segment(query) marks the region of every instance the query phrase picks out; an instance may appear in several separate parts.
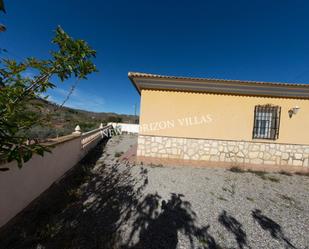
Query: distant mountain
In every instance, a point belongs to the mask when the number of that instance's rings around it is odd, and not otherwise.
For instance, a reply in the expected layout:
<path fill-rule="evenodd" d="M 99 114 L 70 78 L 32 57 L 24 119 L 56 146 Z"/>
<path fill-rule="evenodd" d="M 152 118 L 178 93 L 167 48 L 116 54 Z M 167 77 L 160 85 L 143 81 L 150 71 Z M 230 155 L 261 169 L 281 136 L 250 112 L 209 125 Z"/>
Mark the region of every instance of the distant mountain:
<path fill-rule="evenodd" d="M 39 104 L 41 105 L 40 112 L 43 114 L 49 114 L 50 119 L 49 121 L 49 125 L 44 127 L 40 126 L 33 127 L 30 131 L 28 135 L 31 138 L 42 139 L 66 135 L 72 133 L 77 125 L 81 126 L 82 133 L 99 127 L 100 123 L 106 124 L 109 122 L 136 123 L 138 123 L 138 116 L 124 114 L 120 114 L 109 112 L 99 112 L 101 113 L 87 111 L 83 110 L 66 107 L 59 107 L 59 105 L 50 102 L 42 99 L 38 99 Z"/>

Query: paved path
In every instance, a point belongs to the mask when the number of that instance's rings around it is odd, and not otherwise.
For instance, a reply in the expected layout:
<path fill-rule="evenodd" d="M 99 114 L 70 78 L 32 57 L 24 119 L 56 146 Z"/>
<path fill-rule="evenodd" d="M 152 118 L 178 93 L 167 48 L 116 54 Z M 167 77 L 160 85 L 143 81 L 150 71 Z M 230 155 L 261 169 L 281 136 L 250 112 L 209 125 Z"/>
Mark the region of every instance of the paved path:
<path fill-rule="evenodd" d="M 309 248 L 309 177 L 293 175 L 233 172 L 221 169 L 214 169 L 179 167 L 163 167 L 159 165 L 133 165 L 126 160 L 132 156 L 136 140 L 135 136 L 126 135 L 112 138 L 105 147 L 100 145 L 79 167 L 80 170 L 69 175 L 55 186 L 35 203 L 10 226 L 0 233 L 0 248 L 106 248 L 139 249 L 213 248 Z"/>

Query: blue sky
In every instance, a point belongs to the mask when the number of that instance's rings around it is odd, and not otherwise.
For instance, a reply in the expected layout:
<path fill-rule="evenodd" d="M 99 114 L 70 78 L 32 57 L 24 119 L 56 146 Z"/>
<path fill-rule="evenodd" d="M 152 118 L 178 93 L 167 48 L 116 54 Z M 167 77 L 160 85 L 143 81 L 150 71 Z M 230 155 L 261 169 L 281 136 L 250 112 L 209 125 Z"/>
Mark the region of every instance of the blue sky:
<path fill-rule="evenodd" d="M 96 64 L 100 72 L 89 77 L 89 81 L 81 81 L 67 104 L 72 107 L 101 112 L 134 113 L 134 104 L 139 104 L 139 96 L 127 77 L 128 71 L 136 71 L 172 75 L 251 80 L 305 83 L 309 82 L 309 0 L 267 0 L 185 1 L 179 0 L 169 1 L 101 0 L 84 1 L 80 0 L 6 0 L 7 15 L 0 14 L 0 21 L 6 24 L 8 31 L 0 34 L 0 45 L 9 51 L 8 55 L 20 59 L 28 56 L 47 57 L 49 51 L 53 48 L 50 42 L 56 26 L 61 25 L 72 37 L 85 39 L 97 52 Z M 51 100 L 61 103 L 74 81 L 63 83 L 57 82 L 58 88 L 50 92 Z"/>

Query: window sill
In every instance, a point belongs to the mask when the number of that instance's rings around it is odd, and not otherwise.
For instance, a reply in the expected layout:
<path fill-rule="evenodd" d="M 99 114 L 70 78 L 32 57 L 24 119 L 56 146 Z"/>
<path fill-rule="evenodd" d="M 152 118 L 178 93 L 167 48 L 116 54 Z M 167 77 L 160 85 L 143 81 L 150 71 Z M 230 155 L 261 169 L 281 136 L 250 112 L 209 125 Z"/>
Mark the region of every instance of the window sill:
<path fill-rule="evenodd" d="M 252 138 L 252 141 L 259 142 L 261 142 L 274 141 L 274 142 L 278 140 L 276 137 L 276 139 L 268 138 Z"/>

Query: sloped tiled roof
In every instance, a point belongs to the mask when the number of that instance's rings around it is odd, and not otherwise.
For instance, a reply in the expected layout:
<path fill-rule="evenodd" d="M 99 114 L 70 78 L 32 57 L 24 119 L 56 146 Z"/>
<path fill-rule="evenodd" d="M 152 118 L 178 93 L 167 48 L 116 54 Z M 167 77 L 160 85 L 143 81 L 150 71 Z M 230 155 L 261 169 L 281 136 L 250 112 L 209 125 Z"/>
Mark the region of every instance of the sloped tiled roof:
<path fill-rule="evenodd" d="M 154 74 L 135 72 L 129 72 L 128 76 L 138 91 L 139 92 L 144 89 L 163 90 L 188 91 L 199 92 L 220 93 L 263 96 L 278 97 L 283 97 L 302 98 L 309 99 L 309 84 L 274 82 L 250 81 L 236 80 L 205 78 L 174 76 L 169 76 Z"/>
<path fill-rule="evenodd" d="M 146 73 L 136 72 L 129 72 L 128 75 L 129 78 L 136 78 L 140 77 L 141 78 L 148 78 L 167 79 L 173 79 L 188 80 L 205 81 L 222 82 L 241 83 L 260 84 L 283 85 L 281 86 L 302 86 L 309 87 L 309 84 L 292 83 L 276 82 L 272 82 L 254 81 L 234 80 L 227 79 L 207 78 L 192 77 L 174 76 L 167 76 L 163 75 Z"/>

